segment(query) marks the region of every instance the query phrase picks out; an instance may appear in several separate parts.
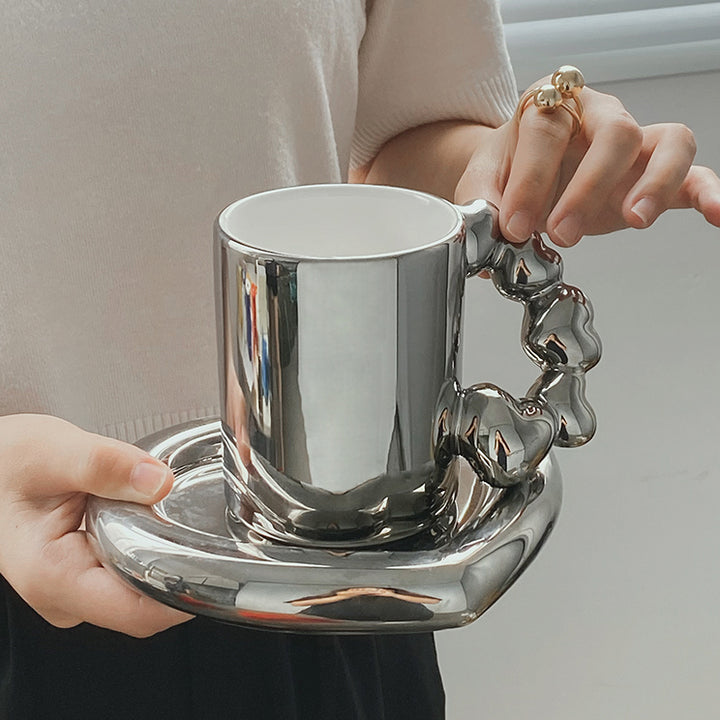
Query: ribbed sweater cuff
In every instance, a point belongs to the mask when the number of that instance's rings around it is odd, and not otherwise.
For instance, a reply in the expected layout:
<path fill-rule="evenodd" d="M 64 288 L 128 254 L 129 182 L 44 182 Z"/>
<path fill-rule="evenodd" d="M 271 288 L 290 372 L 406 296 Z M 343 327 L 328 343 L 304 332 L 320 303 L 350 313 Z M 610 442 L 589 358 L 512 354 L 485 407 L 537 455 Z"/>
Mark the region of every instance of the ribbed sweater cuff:
<path fill-rule="evenodd" d="M 449 88 L 447 95 L 436 95 L 424 102 L 391 114 L 384 115 L 368 126 L 356 129 L 352 144 L 350 166 L 354 169 L 362 167 L 371 161 L 383 145 L 397 135 L 414 127 L 442 120 L 468 120 L 495 128 L 507 121 L 512 115 L 518 100 L 515 82 L 512 72 L 508 70 L 490 78 L 479 81 L 474 86 Z"/>
<path fill-rule="evenodd" d="M 178 424 L 201 418 L 219 417 L 220 413 L 219 405 L 215 407 L 204 407 L 152 415 L 124 422 L 113 423 L 101 427 L 97 430 L 101 434 L 131 443 L 143 437 Z"/>

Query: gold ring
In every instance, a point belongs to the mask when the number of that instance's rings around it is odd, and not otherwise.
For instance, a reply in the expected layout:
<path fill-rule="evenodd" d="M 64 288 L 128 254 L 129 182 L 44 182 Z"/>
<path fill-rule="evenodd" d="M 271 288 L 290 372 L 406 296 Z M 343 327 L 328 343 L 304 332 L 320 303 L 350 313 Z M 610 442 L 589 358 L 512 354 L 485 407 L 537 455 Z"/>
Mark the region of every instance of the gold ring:
<path fill-rule="evenodd" d="M 515 121 L 519 124 L 525 110 L 531 100 L 540 112 L 553 113 L 556 109 L 561 108 L 570 114 L 573 121 L 573 137 L 581 130 L 584 110 L 580 97 L 580 92 L 585 85 L 584 78 L 580 70 L 573 66 L 565 65 L 554 72 L 549 83 L 527 90 L 521 97 L 514 115 Z M 573 101 L 575 106 L 568 104 L 569 99 Z"/>
<path fill-rule="evenodd" d="M 584 77 L 582 73 L 578 68 L 568 65 L 564 65 L 554 72 L 550 82 L 560 91 L 564 98 L 572 98 L 576 104 L 580 118 L 582 118 L 584 109 L 579 96 L 582 89 L 585 85 Z"/>

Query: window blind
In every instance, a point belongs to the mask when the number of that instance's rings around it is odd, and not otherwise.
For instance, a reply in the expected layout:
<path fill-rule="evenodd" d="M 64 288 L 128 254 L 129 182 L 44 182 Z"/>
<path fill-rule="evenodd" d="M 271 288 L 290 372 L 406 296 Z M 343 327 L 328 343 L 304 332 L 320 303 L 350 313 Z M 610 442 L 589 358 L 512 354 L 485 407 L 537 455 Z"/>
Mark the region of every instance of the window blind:
<path fill-rule="evenodd" d="M 564 63 L 578 65 L 590 83 L 715 70 L 720 70 L 720 2 L 695 2 L 688 4 L 670 0 L 501 0 L 501 9 L 505 25 L 508 46 L 521 89 Z"/>

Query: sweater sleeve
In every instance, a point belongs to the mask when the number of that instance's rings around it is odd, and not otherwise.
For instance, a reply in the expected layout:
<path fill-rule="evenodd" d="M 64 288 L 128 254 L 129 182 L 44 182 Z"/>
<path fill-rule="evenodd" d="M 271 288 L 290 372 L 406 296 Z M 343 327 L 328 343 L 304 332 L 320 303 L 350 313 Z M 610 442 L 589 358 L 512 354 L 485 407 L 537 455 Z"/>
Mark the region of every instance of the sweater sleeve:
<path fill-rule="evenodd" d="M 385 142 L 403 131 L 430 122 L 449 119 L 466 119 L 490 126 L 499 126 L 511 116 L 517 101 L 517 90 L 504 40 L 503 28 L 496 0 L 368 0 L 367 26 L 360 49 L 358 110 L 351 154 L 351 168 L 361 167 L 370 161 Z"/>

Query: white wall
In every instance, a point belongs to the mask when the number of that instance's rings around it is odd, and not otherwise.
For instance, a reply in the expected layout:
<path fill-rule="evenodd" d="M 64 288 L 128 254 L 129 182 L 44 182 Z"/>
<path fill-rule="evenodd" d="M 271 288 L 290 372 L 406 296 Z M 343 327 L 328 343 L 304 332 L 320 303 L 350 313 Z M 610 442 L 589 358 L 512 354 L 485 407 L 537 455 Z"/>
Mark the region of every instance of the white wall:
<path fill-rule="evenodd" d="M 565 253 L 565 279 L 585 290 L 595 306 L 596 324 L 604 342 L 604 359 L 588 378 L 588 393 L 599 418 L 599 434 L 585 449 L 558 451 L 564 477 L 564 503 L 558 526 L 532 566 L 497 604 L 470 627 L 439 633 L 437 639 L 448 699 L 448 720 L 535 720 L 709 718 L 718 716 L 720 657 L 720 358 L 720 233 L 692 211 L 671 211 L 647 231 L 626 231 L 586 240 Z M 597 88 L 618 95 L 642 124 L 663 120 L 684 122 L 695 130 L 699 145 L 698 162 L 720 170 L 720 72 L 616 83 Z M 496 297 L 489 282 L 470 282 L 466 306 L 465 383 L 492 380 L 521 395 L 537 373 L 519 347 L 520 307 Z M 496 357 L 479 357 L 488 335 L 497 339 Z"/>

